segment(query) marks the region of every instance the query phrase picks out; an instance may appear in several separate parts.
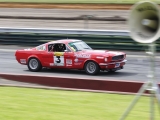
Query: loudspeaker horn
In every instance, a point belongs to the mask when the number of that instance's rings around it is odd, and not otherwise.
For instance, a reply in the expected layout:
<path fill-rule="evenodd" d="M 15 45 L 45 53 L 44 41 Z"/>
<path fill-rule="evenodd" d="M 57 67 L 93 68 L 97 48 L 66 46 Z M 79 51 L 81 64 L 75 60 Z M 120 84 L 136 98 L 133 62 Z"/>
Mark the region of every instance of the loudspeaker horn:
<path fill-rule="evenodd" d="M 156 3 L 148 1 L 141 1 L 143 2 L 139 2 L 132 6 L 131 10 L 130 11 L 128 22 L 129 26 L 130 34 L 133 40 L 134 40 L 141 43 L 151 43 L 158 39 L 160 36 L 160 12 L 159 7 Z"/>

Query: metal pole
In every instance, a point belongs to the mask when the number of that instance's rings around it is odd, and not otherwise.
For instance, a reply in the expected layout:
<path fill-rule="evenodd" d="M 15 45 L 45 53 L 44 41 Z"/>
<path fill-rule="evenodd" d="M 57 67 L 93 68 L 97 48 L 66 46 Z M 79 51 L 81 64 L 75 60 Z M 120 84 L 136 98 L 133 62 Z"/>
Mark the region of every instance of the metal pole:
<path fill-rule="evenodd" d="M 145 91 L 146 90 L 148 90 L 151 95 L 149 96 L 151 97 L 150 100 L 150 120 L 154 120 L 154 97 L 156 97 L 158 101 L 158 105 L 160 110 L 160 102 L 159 98 L 160 100 L 159 91 L 160 93 L 159 88 L 157 84 L 155 84 L 155 58 L 154 52 L 155 54 L 155 44 L 153 43 L 152 42 L 149 46 L 149 52 L 147 52 L 149 56 L 147 57 L 149 57 L 150 65 L 150 71 L 148 76 L 149 78 L 148 82 L 144 83 L 143 86 L 142 86 L 133 100 L 124 113 L 121 117 L 120 120 L 124 120 L 127 116 L 136 103 L 140 97 Z"/>
<path fill-rule="evenodd" d="M 86 14 L 84 17 L 84 29 L 88 29 L 88 16 Z"/>
<path fill-rule="evenodd" d="M 150 120 L 154 120 L 154 96 L 155 92 L 153 86 L 154 88 L 154 84 L 153 84 L 155 81 L 155 44 L 153 43 L 151 44 L 150 45 L 150 51 L 152 52 L 149 53 L 150 63 L 150 72 L 151 86 L 152 87 L 150 92 L 151 96 L 150 103 Z"/>
<path fill-rule="evenodd" d="M 87 29 L 89 28 L 89 19 L 93 17 L 93 15 L 85 15 L 84 18 L 84 28 Z"/>
<path fill-rule="evenodd" d="M 154 120 L 154 95 L 155 94 L 151 93 L 150 106 L 150 120 Z"/>
<path fill-rule="evenodd" d="M 128 107 L 123 114 L 119 120 L 124 120 L 132 109 L 136 103 L 139 99 L 140 97 L 146 89 L 149 83 L 150 82 L 146 82 L 146 83 L 142 85 L 142 86 L 135 97 L 134 98 Z"/>

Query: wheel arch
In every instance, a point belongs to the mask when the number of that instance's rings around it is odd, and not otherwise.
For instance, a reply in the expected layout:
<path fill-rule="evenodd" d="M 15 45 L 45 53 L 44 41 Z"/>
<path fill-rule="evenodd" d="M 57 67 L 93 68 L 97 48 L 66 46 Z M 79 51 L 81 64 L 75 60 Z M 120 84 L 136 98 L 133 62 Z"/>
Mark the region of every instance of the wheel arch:
<path fill-rule="evenodd" d="M 85 69 L 85 66 L 87 62 L 92 61 L 96 63 L 97 63 L 97 64 L 99 67 L 100 69 L 100 67 L 97 61 L 93 59 L 89 59 L 85 61 L 83 65 L 83 69 Z"/>
<path fill-rule="evenodd" d="M 27 60 L 27 64 L 28 62 L 31 58 L 35 58 L 38 59 L 41 64 L 42 64 L 41 61 L 38 56 L 34 55 L 32 55 L 28 57 Z"/>

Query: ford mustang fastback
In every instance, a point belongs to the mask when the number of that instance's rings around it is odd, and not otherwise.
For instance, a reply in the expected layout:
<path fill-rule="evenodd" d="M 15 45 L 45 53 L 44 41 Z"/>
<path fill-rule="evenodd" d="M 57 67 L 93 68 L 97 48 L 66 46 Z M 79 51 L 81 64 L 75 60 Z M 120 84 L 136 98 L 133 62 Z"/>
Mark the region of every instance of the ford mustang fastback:
<path fill-rule="evenodd" d="M 16 59 L 19 63 L 23 65 L 27 65 L 29 70 L 33 72 L 35 72 L 39 71 L 43 68 L 66 69 L 72 69 L 85 70 L 86 73 L 90 75 L 94 75 L 99 73 L 102 69 L 102 71 L 115 72 L 115 71 L 123 69 L 124 66 L 127 60 L 126 59 L 126 53 L 117 51 L 101 50 L 94 50 L 82 40 L 70 39 L 62 39 L 64 40 L 59 40 L 48 42 L 44 44 L 31 48 L 19 50 L 16 51 L 15 55 Z"/>

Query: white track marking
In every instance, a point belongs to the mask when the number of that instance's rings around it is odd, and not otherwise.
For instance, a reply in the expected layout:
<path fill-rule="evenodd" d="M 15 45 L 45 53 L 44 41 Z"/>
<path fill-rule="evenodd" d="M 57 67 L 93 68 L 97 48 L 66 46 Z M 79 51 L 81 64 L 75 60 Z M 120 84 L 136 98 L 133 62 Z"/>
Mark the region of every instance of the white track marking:
<path fill-rule="evenodd" d="M 0 49 L 0 51 L 5 52 L 15 52 L 17 50 L 13 49 Z"/>

